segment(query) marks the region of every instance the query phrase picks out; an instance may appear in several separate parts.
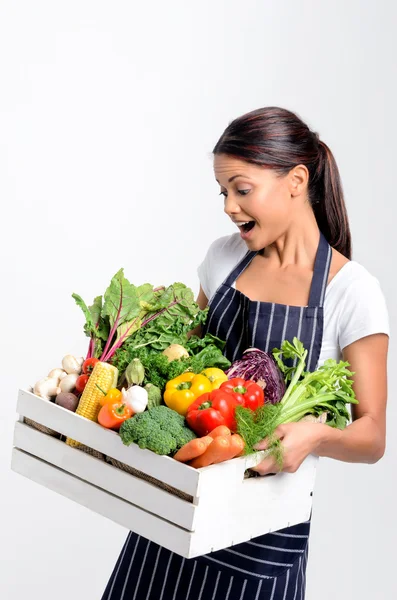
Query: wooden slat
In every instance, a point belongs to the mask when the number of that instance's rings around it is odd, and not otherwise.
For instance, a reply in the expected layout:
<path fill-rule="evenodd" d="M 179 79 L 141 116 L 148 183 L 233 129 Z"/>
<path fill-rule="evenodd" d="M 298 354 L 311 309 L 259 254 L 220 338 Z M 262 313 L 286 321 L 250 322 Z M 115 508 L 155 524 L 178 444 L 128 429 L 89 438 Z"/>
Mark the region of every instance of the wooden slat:
<path fill-rule="evenodd" d="M 12 469 L 16 472 L 100 514 L 158 544 L 185 557 L 189 557 L 190 541 L 192 534 L 121 499 L 29 454 L 14 448 L 12 456 Z"/>
<path fill-rule="evenodd" d="M 129 502 L 180 526 L 189 531 L 193 529 L 194 518 L 196 507 L 192 504 L 156 487 L 149 483 L 74 448 L 68 446 L 63 442 L 36 430 L 24 424 L 17 422 L 15 426 L 14 437 L 14 446 L 54 465 Z"/>
<path fill-rule="evenodd" d="M 198 488 L 200 472 L 169 457 L 157 455 L 147 450 L 143 450 L 134 444 L 128 447 L 124 445 L 116 432 L 108 430 L 93 422 L 24 390 L 19 390 L 17 409 L 18 413 L 86 445 L 166 483 L 194 497 L 198 496 Z"/>

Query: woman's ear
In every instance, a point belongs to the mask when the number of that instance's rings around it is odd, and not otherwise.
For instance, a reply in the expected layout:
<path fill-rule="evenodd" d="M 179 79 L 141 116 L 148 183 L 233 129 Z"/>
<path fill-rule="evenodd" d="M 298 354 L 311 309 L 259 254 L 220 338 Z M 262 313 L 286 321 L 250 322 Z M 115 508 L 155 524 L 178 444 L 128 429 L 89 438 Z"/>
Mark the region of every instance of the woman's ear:
<path fill-rule="evenodd" d="M 309 171 L 305 165 L 300 164 L 295 167 L 290 171 L 289 176 L 289 184 L 290 192 L 292 197 L 296 197 L 301 195 L 305 193 L 308 185 L 309 177 Z"/>

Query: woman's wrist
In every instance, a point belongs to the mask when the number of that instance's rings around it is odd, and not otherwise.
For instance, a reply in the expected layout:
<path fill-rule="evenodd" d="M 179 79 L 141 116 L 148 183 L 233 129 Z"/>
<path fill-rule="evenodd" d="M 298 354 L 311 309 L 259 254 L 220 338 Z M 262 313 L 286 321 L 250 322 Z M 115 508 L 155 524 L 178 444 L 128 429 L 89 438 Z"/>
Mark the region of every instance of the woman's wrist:
<path fill-rule="evenodd" d="M 343 430 L 337 429 L 325 424 L 316 424 L 317 430 L 315 440 L 315 445 L 313 453 L 319 456 L 328 456 L 331 449 L 336 444 L 340 444 L 343 433 Z"/>

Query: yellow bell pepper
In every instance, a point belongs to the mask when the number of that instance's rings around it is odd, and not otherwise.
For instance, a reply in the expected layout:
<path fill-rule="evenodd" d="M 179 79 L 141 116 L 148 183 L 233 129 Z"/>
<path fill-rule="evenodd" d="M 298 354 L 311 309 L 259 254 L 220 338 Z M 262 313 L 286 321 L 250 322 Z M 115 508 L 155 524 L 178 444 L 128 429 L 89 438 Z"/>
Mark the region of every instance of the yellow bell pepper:
<path fill-rule="evenodd" d="M 200 373 L 208 378 L 212 385 L 212 389 L 219 389 L 220 385 L 224 382 L 228 380 L 228 377 L 225 372 L 218 368 L 208 368 Z"/>
<path fill-rule="evenodd" d="M 201 374 L 197 374 L 190 372 L 186 372 L 167 383 L 164 394 L 164 401 L 167 406 L 182 415 L 185 416 L 190 405 L 200 396 L 205 393 L 212 391 L 212 385 L 209 379 L 205 376 Z"/>

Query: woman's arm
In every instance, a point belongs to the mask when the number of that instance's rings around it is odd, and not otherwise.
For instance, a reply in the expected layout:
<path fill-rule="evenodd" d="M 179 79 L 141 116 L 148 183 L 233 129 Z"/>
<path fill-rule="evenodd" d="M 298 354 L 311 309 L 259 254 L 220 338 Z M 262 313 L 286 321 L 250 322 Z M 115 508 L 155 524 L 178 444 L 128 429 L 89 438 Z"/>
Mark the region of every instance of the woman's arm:
<path fill-rule="evenodd" d="M 199 293 L 196 300 L 197 304 L 198 304 L 200 309 L 203 310 L 208 304 L 208 300 L 201 286 L 200 284 L 200 286 Z M 199 326 L 192 330 L 188 333 L 188 337 L 192 337 L 190 336 L 195 335 L 201 337 L 201 326 Z"/>
<path fill-rule="evenodd" d="M 342 431 L 322 424 L 303 422 L 285 424 L 278 427 L 276 433 L 282 442 L 284 451 L 283 470 L 289 472 L 295 472 L 307 456 L 312 453 L 320 456 L 332 458 L 346 462 L 375 463 L 383 456 L 385 449 L 386 428 L 385 421 L 387 394 L 387 356 L 389 339 L 386 334 L 374 334 L 356 341 L 345 348 L 343 352 L 343 359 L 350 363 L 350 368 L 353 372 L 354 388 L 359 404 L 352 405 L 353 422 Z M 279 471 L 274 458 L 268 457 L 254 469 L 262 475 Z M 258 449 L 266 449 L 266 440 L 258 444 Z"/>
<path fill-rule="evenodd" d="M 343 359 L 350 363 L 350 369 L 355 372 L 353 389 L 360 404 L 352 405 L 354 422 L 341 432 L 325 425 L 315 453 L 320 456 L 325 456 L 348 462 L 374 463 L 382 457 L 385 451 L 387 386 L 387 357 L 389 337 L 384 334 L 376 334 L 361 339 L 346 347 L 343 352 Z"/>

